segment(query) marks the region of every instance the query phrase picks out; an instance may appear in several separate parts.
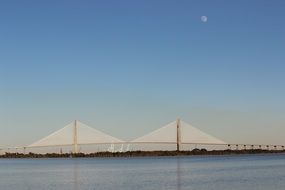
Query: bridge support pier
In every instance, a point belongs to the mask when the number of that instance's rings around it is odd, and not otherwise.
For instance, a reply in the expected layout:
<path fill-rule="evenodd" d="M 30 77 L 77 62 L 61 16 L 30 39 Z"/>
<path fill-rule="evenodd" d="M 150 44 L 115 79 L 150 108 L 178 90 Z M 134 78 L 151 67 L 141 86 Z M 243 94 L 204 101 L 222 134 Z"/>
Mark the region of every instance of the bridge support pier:
<path fill-rule="evenodd" d="M 177 152 L 181 151 L 180 150 L 181 138 L 180 123 L 180 119 L 178 117 L 177 122 Z"/>
<path fill-rule="evenodd" d="M 73 153 L 76 154 L 78 153 L 78 144 L 77 139 L 78 141 L 77 136 L 77 120 L 75 120 L 74 123 L 73 139 L 73 147 L 74 145 L 73 149 Z"/>

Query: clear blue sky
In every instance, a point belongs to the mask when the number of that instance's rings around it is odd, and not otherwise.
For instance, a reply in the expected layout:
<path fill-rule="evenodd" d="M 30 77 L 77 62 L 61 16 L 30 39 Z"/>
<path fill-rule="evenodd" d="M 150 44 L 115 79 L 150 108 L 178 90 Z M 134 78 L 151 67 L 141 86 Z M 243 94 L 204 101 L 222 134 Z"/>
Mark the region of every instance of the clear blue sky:
<path fill-rule="evenodd" d="M 268 143 L 284 143 L 285 127 L 285 0 L 250 0 L 230 1 L 226 0 L 186 1 L 151 0 L 139 1 L 73 1 L 69 0 L 31 1 L 0 1 L 0 145 L 16 145 L 28 144 L 76 119 L 118 137 L 129 139 L 142 135 L 179 117 L 199 128 L 229 142 Z M 208 17 L 208 22 L 200 22 L 203 15 Z"/>

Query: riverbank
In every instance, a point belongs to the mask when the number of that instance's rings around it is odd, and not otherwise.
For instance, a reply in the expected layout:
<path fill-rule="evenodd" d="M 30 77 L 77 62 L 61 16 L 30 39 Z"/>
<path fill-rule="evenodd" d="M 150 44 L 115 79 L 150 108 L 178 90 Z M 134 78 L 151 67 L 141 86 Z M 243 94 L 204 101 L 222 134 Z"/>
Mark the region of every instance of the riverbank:
<path fill-rule="evenodd" d="M 111 153 L 113 152 L 99 152 L 86 154 L 84 153 L 73 154 L 67 153 L 60 154 L 56 153 L 39 154 L 31 153 L 31 152 L 27 154 L 17 153 L 6 153 L 2 155 L 0 155 L 0 158 L 59 158 L 82 157 L 140 157 L 163 156 L 181 156 L 204 155 L 229 155 L 252 154 L 266 154 L 285 153 L 285 150 L 263 150 L 259 149 L 247 150 L 214 150 L 208 151 L 204 149 L 195 149 L 191 151 L 139 151 L 117 152 Z"/>

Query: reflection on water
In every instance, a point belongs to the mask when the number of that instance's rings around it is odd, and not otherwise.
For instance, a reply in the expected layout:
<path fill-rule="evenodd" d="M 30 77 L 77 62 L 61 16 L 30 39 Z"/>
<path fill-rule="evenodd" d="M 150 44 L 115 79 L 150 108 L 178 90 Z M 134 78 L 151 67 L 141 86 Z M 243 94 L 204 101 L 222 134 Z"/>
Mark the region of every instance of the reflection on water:
<path fill-rule="evenodd" d="M 79 173 L 78 169 L 79 171 L 78 166 L 78 160 L 74 160 L 73 165 L 73 189 L 75 190 L 79 190 L 79 178 L 78 173 Z"/>
<path fill-rule="evenodd" d="M 181 162 L 179 157 L 175 160 L 177 160 L 176 164 L 177 163 L 176 167 L 177 166 L 176 170 L 177 180 L 176 178 L 177 182 L 177 188 L 175 189 L 180 190 L 181 190 L 181 173 L 180 162 Z"/>
<path fill-rule="evenodd" d="M 284 190 L 285 182 L 285 155 L 236 156 L 188 157 L 132 158 L 125 158 L 59 159 L 0 159 L 0 190 L 7 190 L 91 190 L 116 190 L 120 189 L 127 190 L 187 190 L 191 189 L 200 190 L 210 189 L 215 190 L 227 189 L 236 190 Z"/>

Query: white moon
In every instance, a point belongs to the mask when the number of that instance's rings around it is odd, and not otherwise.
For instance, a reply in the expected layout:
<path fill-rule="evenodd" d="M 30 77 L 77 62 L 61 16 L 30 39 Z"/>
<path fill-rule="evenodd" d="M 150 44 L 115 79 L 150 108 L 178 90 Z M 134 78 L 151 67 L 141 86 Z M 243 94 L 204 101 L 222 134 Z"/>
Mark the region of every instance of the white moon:
<path fill-rule="evenodd" d="M 203 22 L 207 22 L 208 19 L 207 16 L 201 16 L 201 21 Z"/>

